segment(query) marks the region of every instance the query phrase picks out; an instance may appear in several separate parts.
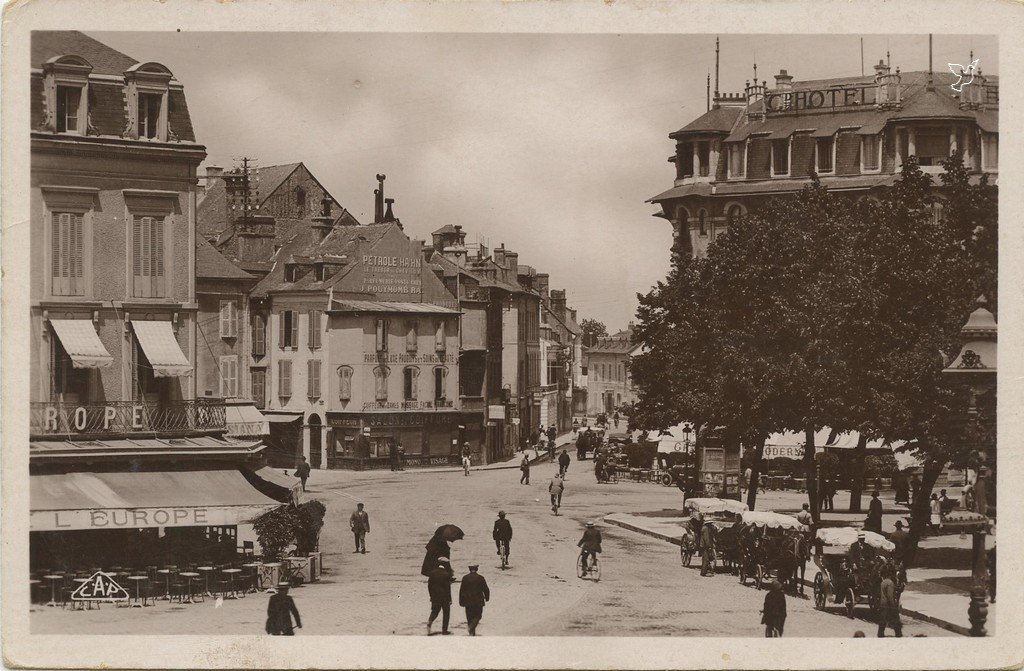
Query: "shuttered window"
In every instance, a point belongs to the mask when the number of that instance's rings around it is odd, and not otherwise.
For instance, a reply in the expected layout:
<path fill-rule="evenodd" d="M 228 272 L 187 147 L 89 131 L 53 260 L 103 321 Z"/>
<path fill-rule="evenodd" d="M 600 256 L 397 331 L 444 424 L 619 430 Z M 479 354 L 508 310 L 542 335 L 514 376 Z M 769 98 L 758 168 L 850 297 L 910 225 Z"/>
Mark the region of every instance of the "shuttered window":
<path fill-rule="evenodd" d="M 265 407 L 266 385 L 266 374 L 264 370 L 253 370 L 251 375 L 252 397 L 253 402 L 256 407 L 261 409 Z"/>
<path fill-rule="evenodd" d="M 253 319 L 253 356 L 260 357 L 264 356 L 266 352 L 266 341 L 265 320 L 262 315 L 256 315 Z"/>
<path fill-rule="evenodd" d="M 439 321 L 437 325 L 435 336 L 435 352 L 444 352 L 446 348 L 445 335 L 445 326 L 443 321 Z"/>
<path fill-rule="evenodd" d="M 321 361 L 313 359 L 307 361 L 307 396 L 311 399 L 318 399 L 321 395 Z"/>
<path fill-rule="evenodd" d="M 375 397 L 378 402 L 386 402 L 388 398 L 388 379 L 390 372 L 389 368 L 385 366 L 374 367 L 375 387 Z"/>
<path fill-rule="evenodd" d="M 418 346 L 417 339 L 418 341 L 418 328 L 416 322 L 409 322 L 406 341 L 406 349 L 407 353 L 413 353 L 417 352 Z"/>
<path fill-rule="evenodd" d="M 75 213 L 53 212 L 51 218 L 52 294 L 65 296 L 84 295 L 84 238 L 83 215 Z"/>
<path fill-rule="evenodd" d="M 880 169 L 880 139 L 878 135 L 869 135 L 862 138 L 861 156 L 862 160 L 862 171 L 876 171 Z"/>
<path fill-rule="evenodd" d="M 236 301 L 220 301 L 220 338 L 237 338 L 238 332 L 238 310 Z"/>
<path fill-rule="evenodd" d="M 298 337 L 298 312 L 289 310 L 280 313 L 279 323 L 280 327 L 279 334 L 279 346 L 282 348 L 293 348 L 297 347 Z"/>
<path fill-rule="evenodd" d="M 417 388 L 418 384 L 419 369 L 414 367 L 408 367 L 404 369 L 404 399 L 407 401 L 416 401 L 418 398 Z"/>
<path fill-rule="evenodd" d="M 166 289 L 165 282 L 164 242 L 165 218 L 161 217 L 132 215 L 133 257 L 133 297 L 164 297 Z"/>
<path fill-rule="evenodd" d="M 347 401 L 351 399 L 351 392 L 353 369 L 347 366 L 342 366 L 338 368 L 339 380 L 339 400 L 343 401 Z"/>
<path fill-rule="evenodd" d="M 278 363 L 278 379 L 279 397 L 283 398 L 289 398 L 292 394 L 291 384 L 292 362 L 289 360 L 280 360 Z"/>
<path fill-rule="evenodd" d="M 998 135 L 993 133 L 982 133 L 982 145 L 983 169 L 998 169 Z"/>
<path fill-rule="evenodd" d="M 376 322 L 375 344 L 377 352 L 387 352 L 388 328 L 388 321 L 385 319 L 377 319 Z"/>
<path fill-rule="evenodd" d="M 311 349 L 317 349 L 321 347 L 322 341 L 321 328 L 322 310 L 311 310 L 309 313 L 309 331 L 308 344 Z"/>
<path fill-rule="evenodd" d="M 443 401 L 446 397 L 446 387 L 447 369 L 443 367 L 434 368 L 434 395 L 435 401 Z"/>
<path fill-rule="evenodd" d="M 225 398 L 233 398 L 237 397 L 237 380 L 238 374 L 237 357 L 233 356 L 225 356 L 220 358 L 221 392 L 221 396 Z"/>

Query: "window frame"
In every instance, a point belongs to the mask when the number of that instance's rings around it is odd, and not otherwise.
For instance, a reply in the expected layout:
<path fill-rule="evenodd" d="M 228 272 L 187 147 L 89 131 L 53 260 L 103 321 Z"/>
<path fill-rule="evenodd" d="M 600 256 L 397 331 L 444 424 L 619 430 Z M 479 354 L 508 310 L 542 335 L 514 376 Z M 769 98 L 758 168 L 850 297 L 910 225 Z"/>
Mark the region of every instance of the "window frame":
<path fill-rule="evenodd" d="M 219 337 L 222 339 L 236 339 L 238 336 L 238 301 L 231 299 L 220 300 L 219 329 Z"/>
<path fill-rule="evenodd" d="M 447 349 L 446 327 L 444 319 L 438 321 L 435 330 L 435 352 L 442 355 Z"/>
<path fill-rule="evenodd" d="M 166 125 L 164 106 L 166 94 L 149 90 L 139 90 L 136 96 L 136 118 L 138 139 L 143 140 L 162 141 L 166 139 L 166 133 L 164 129 Z M 151 119 L 152 106 L 155 101 L 156 119 Z M 145 110 L 145 119 L 141 114 Z"/>
<path fill-rule="evenodd" d="M 54 128 L 56 133 L 83 136 L 87 134 L 88 122 L 88 83 L 55 82 Z M 77 127 L 73 130 L 68 130 L 67 126 L 68 108 L 66 101 L 62 103 L 62 94 L 70 91 L 76 91 L 78 98 L 74 116 Z M 64 129 L 61 129 L 61 106 L 64 106 Z"/>
<path fill-rule="evenodd" d="M 998 157 L 999 133 L 990 133 L 982 131 L 979 144 L 980 152 L 981 156 L 980 161 L 980 167 L 983 172 L 998 172 Z M 995 161 L 994 165 L 987 165 L 990 153 L 991 153 L 987 147 L 986 138 L 991 138 L 995 145 Z"/>
<path fill-rule="evenodd" d="M 283 310 L 279 313 L 279 348 L 283 350 L 297 350 L 299 338 L 299 312 L 296 310 L 289 309 Z"/>
<path fill-rule="evenodd" d="M 266 356 L 266 320 L 263 314 L 254 314 L 252 318 L 252 331 L 253 335 L 252 342 L 252 356 L 257 359 Z"/>
<path fill-rule="evenodd" d="M 410 320 L 407 324 L 406 343 L 406 353 L 414 354 L 418 352 L 418 322 L 414 320 Z"/>
<path fill-rule="evenodd" d="M 259 409 L 265 408 L 266 404 L 266 395 L 267 371 L 262 368 L 252 369 L 250 375 L 250 394 L 255 407 Z"/>
<path fill-rule="evenodd" d="M 698 225 L 698 233 L 700 237 L 708 237 L 708 228 L 709 212 L 704 208 L 700 208 L 697 213 Z"/>
<path fill-rule="evenodd" d="M 291 359 L 280 359 L 278 362 L 278 396 L 283 403 L 292 397 L 293 392 L 292 385 L 292 374 L 293 372 Z"/>
<path fill-rule="evenodd" d="M 792 144 L 792 136 L 785 138 L 779 138 L 770 140 L 770 176 L 773 178 L 790 177 L 792 170 L 791 162 Z M 787 143 L 786 154 L 786 172 L 776 172 L 776 165 L 777 147 L 783 142 Z"/>
<path fill-rule="evenodd" d="M 129 249 L 129 276 L 130 280 L 129 293 L 132 298 L 166 298 L 170 292 L 171 279 L 168 249 L 172 248 L 172 241 L 168 239 L 173 228 L 174 218 L 170 212 L 157 212 L 144 209 L 135 210 L 129 207 L 128 223 L 129 231 L 128 241 Z M 150 245 L 149 258 L 144 258 L 145 254 L 143 247 L 148 238 Z M 160 273 L 153 272 L 154 264 L 159 267 Z M 159 244 L 159 250 L 153 248 L 153 243 Z M 149 220 L 147 236 L 145 220 Z"/>
<path fill-rule="evenodd" d="M 388 401 L 389 393 L 388 385 L 389 387 L 390 368 L 384 365 L 374 367 L 373 372 L 375 383 L 375 400 L 379 403 L 384 403 Z"/>
<path fill-rule="evenodd" d="M 447 383 L 448 369 L 444 366 L 435 366 L 433 370 L 434 374 L 434 402 L 442 401 L 447 401 Z"/>
<path fill-rule="evenodd" d="M 379 353 L 384 353 L 388 351 L 388 342 L 389 320 L 385 318 L 377 318 L 375 321 L 375 351 Z"/>
<path fill-rule="evenodd" d="M 318 359 L 307 359 L 307 398 L 314 400 L 320 399 L 322 395 L 322 362 Z"/>
<path fill-rule="evenodd" d="M 413 402 L 418 401 L 418 380 L 420 372 L 418 366 L 406 366 L 403 370 L 403 400 L 407 402 Z"/>
<path fill-rule="evenodd" d="M 914 155 L 918 160 L 919 165 L 923 168 L 941 169 L 941 162 L 949 157 L 952 147 L 949 131 L 948 129 L 923 127 L 914 130 Z M 941 138 L 945 143 L 946 149 L 945 156 L 934 154 L 936 155 L 921 156 L 922 138 L 926 137 L 929 138 Z"/>
<path fill-rule="evenodd" d="M 337 368 L 339 383 L 339 388 L 338 393 L 339 401 L 345 402 L 351 400 L 352 396 L 352 379 L 354 374 L 354 370 L 351 366 L 343 365 Z"/>
<path fill-rule="evenodd" d="M 882 166 L 882 154 L 883 138 L 881 134 L 865 135 L 861 137 L 860 150 L 860 172 L 863 174 L 876 174 L 881 172 Z M 865 162 L 865 158 L 868 154 L 866 143 L 870 141 L 874 141 L 877 148 L 873 155 L 876 160 L 876 166 L 873 168 L 868 167 Z"/>
<path fill-rule="evenodd" d="M 746 179 L 746 164 L 747 144 L 744 140 L 743 142 L 736 142 L 728 143 L 727 148 L 727 180 L 738 179 Z M 740 172 L 733 172 L 733 160 L 734 154 L 739 154 L 740 158 L 739 162 L 741 170 Z"/>
<path fill-rule="evenodd" d="M 219 356 L 220 390 L 221 397 L 225 399 L 238 397 L 238 384 L 239 380 L 238 369 L 238 357 L 234 355 Z M 230 371 L 230 375 L 226 373 L 226 368 Z"/>
<path fill-rule="evenodd" d="M 838 133 L 832 135 L 814 138 L 815 144 L 815 170 L 818 175 L 834 175 L 836 171 L 836 154 L 838 142 Z M 830 166 L 828 170 L 821 169 L 821 158 L 822 154 L 821 147 L 822 142 L 830 142 L 831 148 L 829 155 Z"/>

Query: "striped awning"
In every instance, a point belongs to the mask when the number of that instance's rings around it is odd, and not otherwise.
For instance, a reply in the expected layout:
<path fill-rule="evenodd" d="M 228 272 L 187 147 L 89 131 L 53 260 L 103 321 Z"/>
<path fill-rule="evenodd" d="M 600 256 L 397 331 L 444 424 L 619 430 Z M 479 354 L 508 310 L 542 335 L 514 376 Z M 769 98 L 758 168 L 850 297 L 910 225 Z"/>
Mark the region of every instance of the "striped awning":
<path fill-rule="evenodd" d="M 50 323 L 71 360 L 74 368 L 99 368 L 111 366 L 113 359 L 101 342 L 91 321 L 85 319 L 67 320 L 51 319 Z"/>
<path fill-rule="evenodd" d="M 166 321 L 132 321 L 132 326 L 147 359 L 152 368 L 155 377 L 170 377 L 189 376 L 192 371 L 192 366 L 178 344 L 171 327 L 171 323 Z"/>

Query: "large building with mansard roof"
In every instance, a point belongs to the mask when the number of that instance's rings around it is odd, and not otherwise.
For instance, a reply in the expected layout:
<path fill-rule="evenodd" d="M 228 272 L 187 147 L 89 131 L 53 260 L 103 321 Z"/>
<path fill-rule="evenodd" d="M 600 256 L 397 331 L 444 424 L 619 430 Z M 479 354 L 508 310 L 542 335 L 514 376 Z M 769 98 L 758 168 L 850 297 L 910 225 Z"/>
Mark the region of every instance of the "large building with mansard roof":
<path fill-rule="evenodd" d="M 747 84 L 742 94 L 716 94 L 706 113 L 671 134 L 677 151 L 669 160 L 675 167 L 674 186 L 649 200 L 662 208 L 656 215 L 670 221 L 674 231 L 673 253 L 703 256 L 709 244 L 737 218 L 753 210 L 773 195 L 797 192 L 809 183 L 814 172 L 829 189 L 862 198 L 896 181 L 905 157 L 916 156 L 925 172 L 941 172 L 940 162 L 956 150 L 963 150 L 965 162 L 976 175 L 998 172 L 998 79 L 980 74 L 958 94 L 949 87 L 958 79 L 949 72 L 901 72 L 881 60 L 874 68 L 874 75 L 799 81 L 784 69 L 774 76 L 773 87 L 765 81 Z"/>

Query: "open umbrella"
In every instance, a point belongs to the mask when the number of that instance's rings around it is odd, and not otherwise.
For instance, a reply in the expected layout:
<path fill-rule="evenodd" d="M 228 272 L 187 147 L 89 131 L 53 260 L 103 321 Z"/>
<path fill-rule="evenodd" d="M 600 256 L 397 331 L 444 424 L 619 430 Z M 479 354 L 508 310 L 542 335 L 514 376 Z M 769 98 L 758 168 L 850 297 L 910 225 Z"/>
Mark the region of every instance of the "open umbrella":
<path fill-rule="evenodd" d="M 435 531 L 435 536 L 439 536 L 446 541 L 455 541 L 463 539 L 465 534 L 458 526 L 451 524 L 445 524 L 438 527 Z"/>

